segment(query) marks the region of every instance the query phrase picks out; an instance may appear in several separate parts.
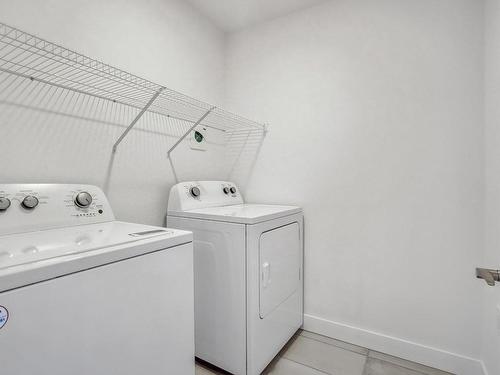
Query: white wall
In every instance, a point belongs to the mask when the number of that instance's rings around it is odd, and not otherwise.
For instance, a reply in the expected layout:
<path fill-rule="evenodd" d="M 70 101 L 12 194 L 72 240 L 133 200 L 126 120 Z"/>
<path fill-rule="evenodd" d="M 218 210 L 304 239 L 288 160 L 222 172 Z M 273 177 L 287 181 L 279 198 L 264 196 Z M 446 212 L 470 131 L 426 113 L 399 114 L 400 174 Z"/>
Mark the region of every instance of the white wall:
<path fill-rule="evenodd" d="M 228 36 L 226 51 L 224 35 L 182 0 L 118 1 L 0 0 L 0 20 L 180 91 L 217 104 L 227 97 L 227 104 L 250 117 L 270 121 L 270 129 L 247 192 L 249 201 L 302 204 L 306 214 L 306 309 L 308 325 L 316 330 L 463 374 L 474 374 L 481 349 L 479 330 L 481 291 L 496 293 L 474 280 L 473 270 L 480 260 L 483 218 L 483 90 L 482 0 L 337 0 Z M 123 129 L 26 113 L 0 123 L 1 182 L 75 182 L 104 184 L 111 145 Z M 166 207 L 167 190 L 174 181 L 165 157 L 168 136 L 155 124 L 146 124 L 141 131 L 134 131 L 122 146 L 112 175 L 110 197 L 119 219 L 160 224 Z M 487 114 L 487 204 L 487 265 L 498 265 L 496 228 L 500 215 L 500 202 L 495 197 L 500 187 L 495 174 L 499 137 L 495 87 L 489 87 Z M 497 334 L 487 334 L 496 324 L 494 309 L 499 297 L 488 295 L 486 301 L 484 358 L 492 374 L 499 372 L 492 346 Z M 498 64 L 495 1 L 490 0 L 491 11 L 487 11 L 491 34 L 486 33 L 491 52 L 487 60 L 487 75 L 495 82 Z M 217 172 L 186 159 L 182 178 L 217 178 Z M 4 112 L 13 110 L 0 105 L 0 120 Z"/>
<path fill-rule="evenodd" d="M 0 0 L 0 21 L 90 56 L 195 97 L 219 104 L 223 98 L 224 34 L 182 0 L 133 0 L 129 1 L 111 0 L 102 1 L 50 0 L 22 0 L 16 1 Z M 112 145 L 123 129 L 102 124 L 89 123 L 24 111 L 12 114 L 13 107 L 0 105 L 0 129 L 2 169 L 0 175 L 0 182 L 64 182 L 104 184 Z M 166 158 L 167 145 L 170 141 L 158 124 L 149 123 L 142 126 L 144 131 L 134 131 L 121 146 L 113 171 L 110 195 L 111 202 L 119 219 L 161 225 L 166 208 L 169 187 L 175 182 Z M 210 170 L 193 168 L 192 173 L 185 173 L 184 178 L 194 178 L 204 174 L 210 176 Z"/>
<path fill-rule="evenodd" d="M 486 30 L 485 35 L 485 49 L 486 53 L 485 66 L 485 122 L 486 126 L 485 133 L 486 194 L 485 256 L 482 266 L 490 268 L 497 268 L 500 264 L 500 137 L 500 30 L 500 2 L 496 0 L 487 0 L 485 11 Z M 489 375 L 500 374 L 500 291 L 498 287 L 492 288 L 484 286 L 484 307 L 483 328 L 484 332 L 483 357 Z"/>
<path fill-rule="evenodd" d="M 250 201 L 299 204 L 304 207 L 306 220 L 305 294 L 306 327 L 462 374 L 470 375 L 479 371 L 480 343 L 480 285 L 474 277 L 474 268 L 480 260 L 482 247 L 483 199 L 483 10 L 481 1 L 459 0 L 336 0 L 231 35 L 228 39 L 226 89 L 227 105 L 239 112 L 270 122 L 270 129 L 246 194 Z"/>

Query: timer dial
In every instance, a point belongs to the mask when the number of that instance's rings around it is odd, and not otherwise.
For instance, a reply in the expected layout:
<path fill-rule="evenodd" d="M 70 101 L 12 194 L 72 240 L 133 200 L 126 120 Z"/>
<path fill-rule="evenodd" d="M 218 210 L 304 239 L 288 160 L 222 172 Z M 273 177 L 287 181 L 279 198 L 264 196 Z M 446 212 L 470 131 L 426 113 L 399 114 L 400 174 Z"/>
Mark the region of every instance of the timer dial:
<path fill-rule="evenodd" d="M 230 192 L 233 194 L 237 193 L 236 192 L 236 188 L 234 186 L 230 188 Z"/>
<path fill-rule="evenodd" d="M 199 197 L 201 193 L 200 189 L 198 187 L 194 186 L 195 187 L 191 187 L 190 190 L 191 195 L 196 198 L 197 197 Z"/>
<path fill-rule="evenodd" d="M 24 208 L 29 210 L 33 209 L 38 206 L 39 202 L 38 198 L 30 195 L 31 196 L 26 196 L 21 203 Z"/>
<path fill-rule="evenodd" d="M 224 186 L 223 191 L 226 195 L 230 193 L 230 191 L 229 187 L 225 187 Z"/>
<path fill-rule="evenodd" d="M 10 207 L 11 203 L 10 199 L 9 199 L 5 197 L 0 197 L 0 211 L 4 211 L 8 209 Z"/>
<path fill-rule="evenodd" d="M 91 194 L 87 192 L 79 192 L 75 198 L 75 201 L 74 201 L 77 206 L 81 208 L 86 208 L 90 206 L 93 200 Z"/>

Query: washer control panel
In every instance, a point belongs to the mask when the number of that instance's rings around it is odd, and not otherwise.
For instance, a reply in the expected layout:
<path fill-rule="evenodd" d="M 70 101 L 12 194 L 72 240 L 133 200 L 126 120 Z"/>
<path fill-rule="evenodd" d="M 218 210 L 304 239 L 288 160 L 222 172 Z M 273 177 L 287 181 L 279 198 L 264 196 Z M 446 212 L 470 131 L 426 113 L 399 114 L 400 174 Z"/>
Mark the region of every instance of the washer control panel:
<path fill-rule="evenodd" d="M 96 186 L 86 185 L 56 184 L 0 184 L 0 235 L 19 233 L 84 224 L 100 223 L 115 220 L 112 210 L 102 190 Z"/>
<path fill-rule="evenodd" d="M 236 185 L 232 182 L 220 181 L 190 181 L 177 184 L 173 186 L 170 192 L 168 207 L 168 211 L 183 211 L 211 207 L 240 204 L 244 203 L 240 192 Z"/>

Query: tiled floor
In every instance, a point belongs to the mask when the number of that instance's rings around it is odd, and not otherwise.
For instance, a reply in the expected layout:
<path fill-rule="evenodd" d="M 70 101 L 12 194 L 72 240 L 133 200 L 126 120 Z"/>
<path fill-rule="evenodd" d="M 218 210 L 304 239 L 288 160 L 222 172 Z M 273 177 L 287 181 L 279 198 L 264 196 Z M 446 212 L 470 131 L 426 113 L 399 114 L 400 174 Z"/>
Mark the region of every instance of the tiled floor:
<path fill-rule="evenodd" d="M 451 374 L 380 353 L 305 331 L 301 331 L 290 342 L 263 373 L 267 375 L 395 375 L 451 375 Z M 226 374 L 210 368 L 204 364 L 198 363 L 196 369 L 196 375 Z"/>

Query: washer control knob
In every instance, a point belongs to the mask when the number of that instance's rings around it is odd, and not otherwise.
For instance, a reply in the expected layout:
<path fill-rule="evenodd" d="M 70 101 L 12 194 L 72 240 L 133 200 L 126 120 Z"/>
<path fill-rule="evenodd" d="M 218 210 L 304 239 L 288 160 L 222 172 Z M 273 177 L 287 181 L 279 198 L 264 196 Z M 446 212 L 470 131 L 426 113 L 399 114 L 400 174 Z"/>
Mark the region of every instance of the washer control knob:
<path fill-rule="evenodd" d="M 90 206 L 93 200 L 91 194 L 87 192 L 81 192 L 77 194 L 74 201 L 77 206 L 81 208 L 86 208 Z"/>
<path fill-rule="evenodd" d="M 5 197 L 0 197 L 0 211 L 4 211 L 8 209 L 10 207 L 11 203 L 10 199 L 9 199 Z"/>
<path fill-rule="evenodd" d="M 26 196 L 21 203 L 24 208 L 29 210 L 33 209 L 38 206 L 39 202 L 38 198 L 34 196 Z"/>
<path fill-rule="evenodd" d="M 195 187 L 191 187 L 190 190 L 191 195 L 196 198 L 197 197 L 199 197 L 201 193 L 200 189 L 198 187 L 194 186 Z"/>
<path fill-rule="evenodd" d="M 235 194 L 237 191 L 235 187 L 234 186 L 230 188 L 230 192 L 233 194 Z"/>
<path fill-rule="evenodd" d="M 229 187 L 225 187 L 224 186 L 223 191 L 226 195 L 230 193 L 230 191 Z"/>

